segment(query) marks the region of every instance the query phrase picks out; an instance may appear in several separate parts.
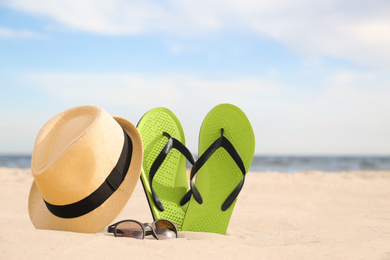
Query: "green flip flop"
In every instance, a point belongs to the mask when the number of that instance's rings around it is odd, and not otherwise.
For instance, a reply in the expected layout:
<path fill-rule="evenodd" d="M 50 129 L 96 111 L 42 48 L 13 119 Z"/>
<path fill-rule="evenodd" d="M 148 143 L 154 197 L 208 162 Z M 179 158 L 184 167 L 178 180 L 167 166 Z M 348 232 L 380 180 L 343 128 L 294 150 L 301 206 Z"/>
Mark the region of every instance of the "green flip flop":
<path fill-rule="evenodd" d="M 196 163 L 194 157 L 185 146 L 185 136 L 181 124 L 177 118 L 170 110 L 160 107 L 148 111 L 140 120 L 137 126 L 142 138 L 144 150 L 144 158 L 141 173 L 141 180 L 154 220 L 161 219 L 168 219 L 178 224 L 178 229 L 181 230 L 182 223 L 187 209 L 188 204 L 181 206 L 180 201 L 188 190 L 187 176 L 186 171 L 186 157 L 192 164 Z"/>
<path fill-rule="evenodd" d="M 189 231 L 209 232 L 213 233 L 226 234 L 226 233 L 238 194 L 243 186 L 246 174 L 253 159 L 255 147 L 255 139 L 252 127 L 245 113 L 239 108 L 230 104 L 220 104 L 212 109 L 205 118 L 201 127 L 199 138 L 199 158 L 191 169 L 191 189 L 182 199 L 181 204 L 185 204 L 189 200 L 187 212 L 183 223 L 182 230 Z M 193 181 L 196 174 L 196 182 Z"/>

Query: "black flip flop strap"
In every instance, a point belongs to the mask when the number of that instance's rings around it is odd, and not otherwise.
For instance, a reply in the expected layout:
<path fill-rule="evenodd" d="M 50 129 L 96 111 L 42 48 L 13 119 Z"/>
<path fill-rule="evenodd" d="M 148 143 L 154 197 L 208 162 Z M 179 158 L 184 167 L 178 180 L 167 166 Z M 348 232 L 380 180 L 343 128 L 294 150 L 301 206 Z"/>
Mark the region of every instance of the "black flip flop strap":
<path fill-rule="evenodd" d="M 154 190 L 152 186 L 153 184 L 153 179 L 156 173 L 171 150 L 174 148 L 184 155 L 189 162 L 193 165 L 195 164 L 195 159 L 191 152 L 187 149 L 187 147 L 178 140 L 170 136 L 168 133 L 164 132 L 164 136 L 168 137 L 168 140 L 166 144 L 151 166 L 149 173 L 149 182 L 152 195 L 155 203 L 157 207 L 160 211 L 164 211 L 164 208 L 161 202 L 161 201 Z"/>
<path fill-rule="evenodd" d="M 194 183 L 193 179 L 202 166 L 203 166 L 214 153 L 218 148 L 222 147 L 226 150 L 234 161 L 241 171 L 243 175 L 242 179 L 231 193 L 224 202 L 221 207 L 222 211 L 227 210 L 237 197 L 241 190 L 244 184 L 246 171 L 245 166 L 239 154 L 233 145 L 224 135 L 224 131 L 225 130 L 221 129 L 221 136 L 208 147 L 208 148 L 196 162 L 193 166 L 191 170 L 190 182 L 191 190 L 185 194 L 181 201 L 181 206 L 188 202 L 192 194 L 197 202 L 202 205 L 203 200 L 199 192 Z"/>

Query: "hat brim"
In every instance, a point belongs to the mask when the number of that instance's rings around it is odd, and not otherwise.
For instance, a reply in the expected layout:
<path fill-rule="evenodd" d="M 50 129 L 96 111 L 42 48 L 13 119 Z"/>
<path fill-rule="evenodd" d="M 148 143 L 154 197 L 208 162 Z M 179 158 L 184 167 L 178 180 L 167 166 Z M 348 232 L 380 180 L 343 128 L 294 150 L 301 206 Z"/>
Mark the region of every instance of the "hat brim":
<path fill-rule="evenodd" d="M 113 117 L 125 131 L 131 139 L 133 146 L 133 151 L 130 166 L 125 178 L 117 190 L 100 206 L 94 210 L 80 217 L 67 219 L 58 217 L 54 215 L 48 210 L 34 181 L 31 186 L 28 204 L 28 209 L 31 221 L 37 229 L 59 230 L 88 233 L 96 233 L 100 231 L 110 224 L 125 206 L 132 194 L 140 177 L 143 157 L 143 149 L 141 137 L 135 125 L 123 118 L 117 117 Z"/>

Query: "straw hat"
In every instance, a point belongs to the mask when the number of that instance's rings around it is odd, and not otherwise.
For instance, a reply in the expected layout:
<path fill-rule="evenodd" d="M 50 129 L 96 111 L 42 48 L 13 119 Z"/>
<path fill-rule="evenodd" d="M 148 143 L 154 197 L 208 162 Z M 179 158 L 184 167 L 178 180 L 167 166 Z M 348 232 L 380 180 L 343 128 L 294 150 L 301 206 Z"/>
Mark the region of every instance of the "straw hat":
<path fill-rule="evenodd" d="M 112 222 L 126 204 L 132 193 L 140 176 L 143 156 L 143 149 L 140 134 L 134 125 L 125 119 L 111 116 L 102 108 L 91 105 L 85 105 L 71 108 L 56 115 L 45 124 L 39 132 L 35 142 L 32 157 L 31 169 L 34 179 L 30 192 L 28 206 L 30 218 L 34 226 L 39 229 L 61 230 L 90 233 L 97 233 Z"/>

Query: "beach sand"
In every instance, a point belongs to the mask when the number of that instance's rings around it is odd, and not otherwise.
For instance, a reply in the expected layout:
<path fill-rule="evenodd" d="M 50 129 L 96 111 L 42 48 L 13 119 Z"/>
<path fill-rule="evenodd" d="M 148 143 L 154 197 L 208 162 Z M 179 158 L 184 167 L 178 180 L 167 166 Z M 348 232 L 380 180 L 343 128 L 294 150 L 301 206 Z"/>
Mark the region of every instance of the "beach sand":
<path fill-rule="evenodd" d="M 32 178 L 29 170 L 6 168 L 0 168 L 0 259 L 162 259 L 352 259 L 390 259 L 390 172 L 354 172 L 334 173 L 310 172 L 290 174 L 268 172 L 260 173 L 248 173 L 245 185 L 239 197 L 226 235 L 190 232 L 180 232 L 178 239 L 159 241 L 151 237 L 144 240 L 125 238 L 116 238 L 104 230 L 96 234 L 86 234 L 58 231 L 36 230 L 29 220 L 27 209 L 27 201 Z M 142 222 L 151 222 L 152 218 L 140 181 L 127 205 L 115 221 L 125 219 L 136 219 Z"/>

